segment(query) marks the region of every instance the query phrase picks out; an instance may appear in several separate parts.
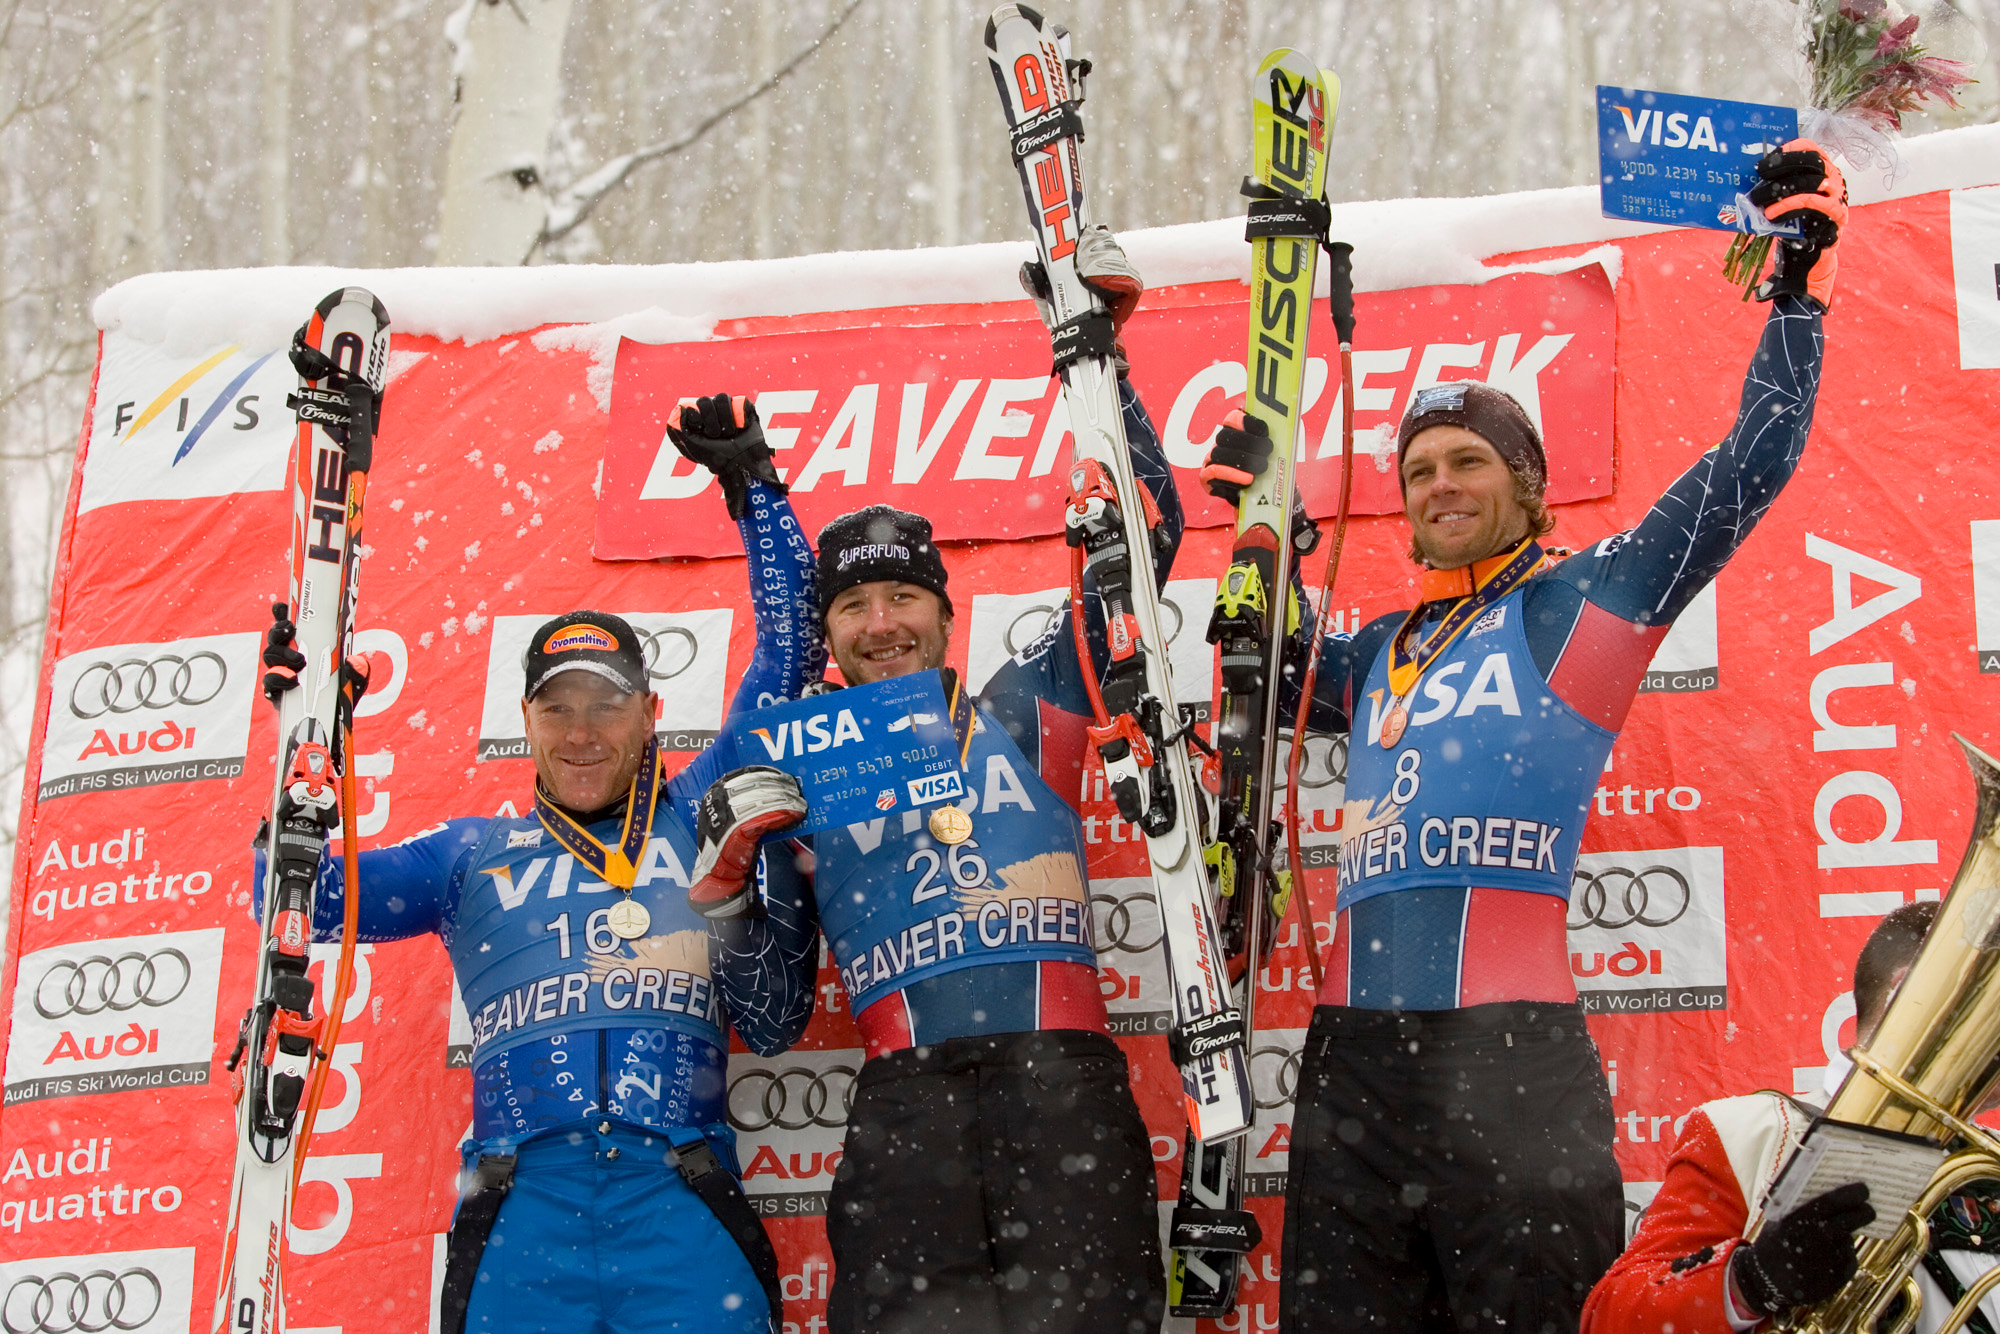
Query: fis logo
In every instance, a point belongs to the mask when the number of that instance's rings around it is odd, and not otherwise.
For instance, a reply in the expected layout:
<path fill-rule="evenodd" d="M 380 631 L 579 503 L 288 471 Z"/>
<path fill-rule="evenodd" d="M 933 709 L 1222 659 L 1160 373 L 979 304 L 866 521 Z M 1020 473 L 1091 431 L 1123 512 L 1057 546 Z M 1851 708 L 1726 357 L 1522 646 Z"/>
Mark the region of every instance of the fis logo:
<path fill-rule="evenodd" d="M 908 780 L 906 785 L 911 803 L 918 806 L 951 798 L 963 797 L 964 792 L 960 774 L 955 771 Z"/>
<path fill-rule="evenodd" d="M 754 728 L 751 733 L 761 740 L 771 760 L 783 760 L 788 753 L 795 757 L 825 751 L 850 742 L 859 742 L 865 739 L 850 709 L 842 708 L 834 715 L 818 714 L 780 726 L 774 731 L 764 728 Z"/>
<path fill-rule="evenodd" d="M 1705 115 L 1694 117 L 1691 129 L 1690 116 L 1681 112 L 1663 114 L 1656 109 L 1641 109 L 1635 118 L 1631 108 L 1619 104 L 1616 108 L 1621 115 L 1628 141 L 1672 148 L 1703 149 L 1717 153 L 1728 153 L 1728 146 L 1717 142 L 1711 118 Z M 1750 145 L 1755 148 L 1762 152 L 1764 145 Z"/>

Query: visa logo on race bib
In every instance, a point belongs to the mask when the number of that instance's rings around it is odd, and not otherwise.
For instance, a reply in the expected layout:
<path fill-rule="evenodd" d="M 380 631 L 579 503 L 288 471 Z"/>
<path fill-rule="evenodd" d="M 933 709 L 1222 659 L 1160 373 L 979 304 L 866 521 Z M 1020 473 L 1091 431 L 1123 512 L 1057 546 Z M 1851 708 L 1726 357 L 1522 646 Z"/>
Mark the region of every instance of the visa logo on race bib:
<path fill-rule="evenodd" d="M 963 784 L 958 770 L 906 781 L 911 803 L 918 806 L 945 799 L 964 796 Z"/>
<path fill-rule="evenodd" d="M 759 738 L 772 761 L 785 758 L 788 751 L 794 756 L 823 751 L 851 742 L 862 742 L 863 735 L 850 710 L 843 708 L 835 715 L 819 714 L 780 725 L 774 730 L 759 727 L 750 732 Z M 828 730 L 829 720 L 833 730 Z"/>

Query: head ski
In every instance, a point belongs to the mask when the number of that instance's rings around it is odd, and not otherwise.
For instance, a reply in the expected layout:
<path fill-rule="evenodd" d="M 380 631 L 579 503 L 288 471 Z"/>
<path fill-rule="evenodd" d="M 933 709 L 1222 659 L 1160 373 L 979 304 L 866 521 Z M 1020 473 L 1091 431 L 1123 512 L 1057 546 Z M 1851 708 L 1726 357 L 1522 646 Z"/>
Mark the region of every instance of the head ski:
<path fill-rule="evenodd" d="M 1104 605 L 1111 659 L 1100 683 L 1090 679 L 1098 721 L 1091 731 L 1122 814 L 1143 831 L 1160 908 L 1175 1011 L 1170 1043 L 1182 1076 L 1190 1130 L 1199 1141 L 1215 1142 L 1245 1133 L 1251 1115 L 1251 1091 L 1241 1015 L 1230 994 L 1201 851 L 1204 838 L 1186 735 L 1169 679 L 1153 563 L 1156 513 L 1150 495 L 1135 478 L 1122 426 L 1109 316 L 1099 298 L 1076 275 L 1075 244 L 1091 219 L 1080 164 L 1082 82 L 1089 63 L 1070 59 L 1067 31 L 1021 4 L 996 8 L 985 33 L 989 60 L 1009 126 L 1012 152 L 1052 292 L 1052 344 L 1075 434 L 1067 526 L 1073 557 L 1073 622 L 1083 632 L 1082 577 L 1087 567 Z"/>
<path fill-rule="evenodd" d="M 296 625 L 295 647 L 305 657 L 294 687 L 280 695 L 276 779 L 269 823 L 255 991 L 228 1064 L 236 1091 L 237 1155 L 212 1329 L 233 1334 L 272 1334 L 285 1328 L 282 1273 L 288 1221 L 300 1163 L 351 972 L 353 913 L 358 904 L 352 818 L 345 819 L 349 934 L 327 1007 L 315 1015 L 313 984 L 308 974 L 316 878 L 329 833 L 351 810 L 353 782 L 348 770 L 355 682 L 343 670 L 352 645 L 363 502 L 387 366 L 388 316 L 374 295 L 351 286 L 325 297 L 295 338 L 291 355 L 300 375 L 292 476 L 294 523 L 288 617 Z"/>

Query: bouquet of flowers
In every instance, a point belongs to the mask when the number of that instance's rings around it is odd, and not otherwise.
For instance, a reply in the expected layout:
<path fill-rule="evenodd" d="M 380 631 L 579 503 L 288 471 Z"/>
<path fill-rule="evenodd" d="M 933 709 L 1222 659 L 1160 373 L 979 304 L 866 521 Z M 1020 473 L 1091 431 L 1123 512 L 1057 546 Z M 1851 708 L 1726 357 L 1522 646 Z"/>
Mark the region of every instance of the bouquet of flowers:
<path fill-rule="evenodd" d="M 1856 164 L 1877 157 L 1896 175 L 1900 163 L 1887 136 L 1902 130 L 1902 117 L 1931 99 L 1956 109 L 1956 92 L 1971 80 L 1972 61 L 1937 54 L 1937 45 L 1962 46 L 1970 28 L 1946 0 L 1906 9 L 1894 0 L 1786 0 L 1801 11 L 1793 32 L 1803 37 L 1804 69 L 1800 75 L 1810 109 L 1801 131 Z M 1748 233 L 1734 238 L 1723 261 L 1726 277 L 1744 286 L 1746 300 L 1759 283 L 1774 237 Z"/>

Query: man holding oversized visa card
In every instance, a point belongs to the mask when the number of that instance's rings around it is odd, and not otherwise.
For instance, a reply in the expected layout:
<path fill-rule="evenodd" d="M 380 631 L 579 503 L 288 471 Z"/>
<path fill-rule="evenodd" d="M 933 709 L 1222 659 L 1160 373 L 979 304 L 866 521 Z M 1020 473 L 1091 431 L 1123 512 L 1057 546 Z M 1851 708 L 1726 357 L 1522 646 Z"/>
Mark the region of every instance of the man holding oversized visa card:
<path fill-rule="evenodd" d="M 819 534 L 815 617 L 847 687 L 749 718 L 730 740 L 742 768 L 719 779 L 703 802 L 691 901 L 709 915 L 755 908 L 748 877 L 759 838 L 810 826 L 818 916 L 866 1048 L 826 1216 L 834 1273 L 826 1316 L 832 1334 L 933 1329 L 980 1334 L 1080 1334 L 1158 1326 L 1166 1308 L 1152 1145 L 1130 1089 L 1125 1055 L 1110 1033 L 1093 943 L 1081 786 L 1091 712 L 1086 682 L 1108 654 L 1101 603 L 1087 585 L 1079 637 L 1069 608 L 977 690 L 942 674 L 956 622 L 944 563 L 925 517 L 877 504 L 834 519 Z M 1171 541 L 1154 562 L 1163 581 L 1183 524 L 1169 464 L 1134 389 L 1120 378 L 1125 437 Z M 1078 270 L 1107 295 L 1115 329 L 1139 298 L 1139 279 L 1107 231 L 1091 228 L 1078 239 Z M 872 770 L 860 757 L 928 751 L 932 711 L 950 733 L 962 771 Z M 769 486 L 768 454 L 744 446 L 737 430 L 728 449 Z M 932 800 L 939 779 L 958 781 L 963 795 Z M 886 694 L 892 684 L 924 691 L 928 704 Z"/>

